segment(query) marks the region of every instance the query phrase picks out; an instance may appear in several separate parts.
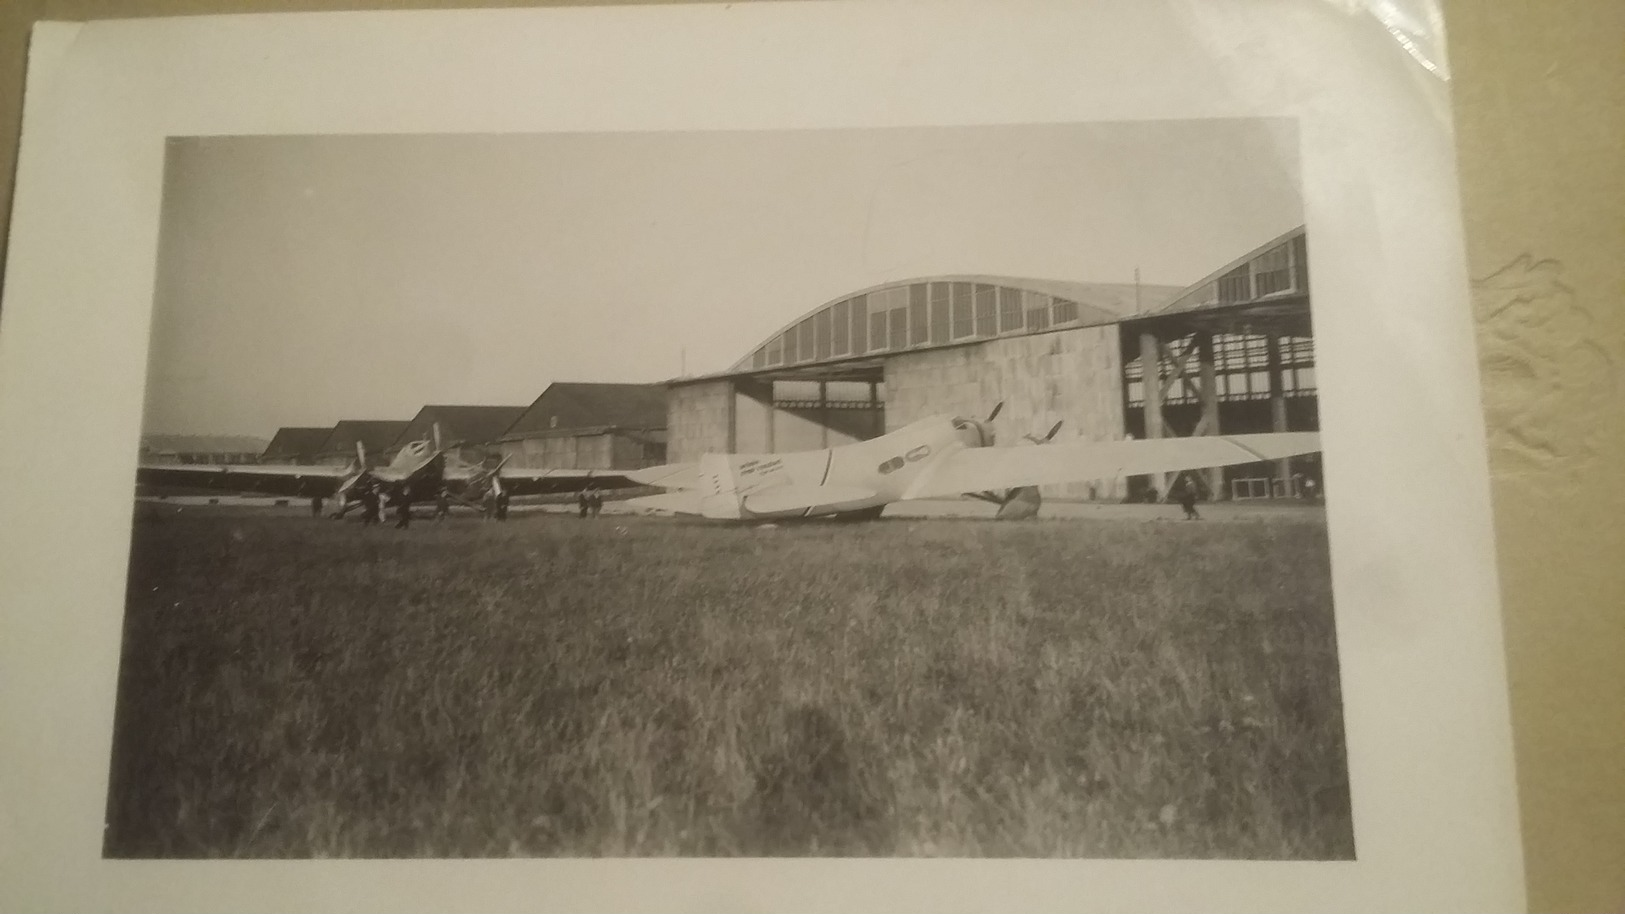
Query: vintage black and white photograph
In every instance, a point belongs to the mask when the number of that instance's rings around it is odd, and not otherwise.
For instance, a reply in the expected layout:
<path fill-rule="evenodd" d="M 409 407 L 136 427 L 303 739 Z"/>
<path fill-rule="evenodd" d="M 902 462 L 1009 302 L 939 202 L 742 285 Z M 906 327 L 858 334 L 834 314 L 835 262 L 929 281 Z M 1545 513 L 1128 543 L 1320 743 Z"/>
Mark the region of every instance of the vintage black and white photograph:
<path fill-rule="evenodd" d="M 137 468 L 103 853 L 108 858 L 679 857 L 978 857 L 1353 860 L 1355 853 L 1326 510 L 1342 494 L 1322 470 L 1313 299 L 1295 120 L 1241 118 L 990 126 L 528 134 L 182 136 L 167 141 L 141 454 Z"/>

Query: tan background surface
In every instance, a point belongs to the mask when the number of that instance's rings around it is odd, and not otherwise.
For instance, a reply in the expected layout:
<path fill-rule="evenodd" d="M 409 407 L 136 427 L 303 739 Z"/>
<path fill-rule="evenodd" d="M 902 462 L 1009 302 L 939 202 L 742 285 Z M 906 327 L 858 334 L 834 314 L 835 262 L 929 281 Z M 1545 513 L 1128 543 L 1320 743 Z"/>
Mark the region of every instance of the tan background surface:
<path fill-rule="evenodd" d="M 1625 408 L 1625 95 L 1625 5 L 1614 0 L 1446 0 L 1467 230 L 1491 412 L 1492 457 L 1531 907 L 1537 910 L 1625 910 L 1625 523 Z M 400 2 L 229 0 L 13 0 L 0 7 L 0 170 L 0 208 L 9 213 L 28 29 L 35 20 L 357 8 L 472 7 L 544 4 L 431 0 Z"/>
<path fill-rule="evenodd" d="M 1625 245 L 1625 4 L 1608 0 L 1447 0 L 1469 265 L 1474 276 L 1492 441 L 1492 464 L 1527 871 L 1532 907 L 1541 910 L 1625 910 L 1625 524 Z"/>

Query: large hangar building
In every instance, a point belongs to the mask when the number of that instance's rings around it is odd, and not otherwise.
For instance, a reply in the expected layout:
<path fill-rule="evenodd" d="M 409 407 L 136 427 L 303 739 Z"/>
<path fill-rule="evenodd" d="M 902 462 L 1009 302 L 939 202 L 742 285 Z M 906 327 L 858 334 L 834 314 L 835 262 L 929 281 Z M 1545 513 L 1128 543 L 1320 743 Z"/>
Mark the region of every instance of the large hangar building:
<path fill-rule="evenodd" d="M 871 438 L 933 414 L 982 417 L 1004 402 L 993 428 L 1001 445 L 1044 433 L 1061 421 L 1057 441 L 1319 430 L 1305 234 L 1301 227 L 1246 253 L 1187 288 L 1069 282 L 988 276 L 946 276 L 914 279 L 863 289 L 817 307 L 766 339 L 726 372 L 671 381 L 668 402 L 668 460 L 690 461 L 707 452 L 768 453 L 820 448 Z M 1215 498 L 1255 498 L 1293 494 L 1302 477 L 1318 477 L 1318 463 L 1302 460 L 1209 471 L 1200 480 Z M 1170 479 L 1144 477 L 1045 487 L 1045 496 L 1118 500 L 1167 492 Z M 1156 366 L 1148 385 L 1146 365 Z"/>

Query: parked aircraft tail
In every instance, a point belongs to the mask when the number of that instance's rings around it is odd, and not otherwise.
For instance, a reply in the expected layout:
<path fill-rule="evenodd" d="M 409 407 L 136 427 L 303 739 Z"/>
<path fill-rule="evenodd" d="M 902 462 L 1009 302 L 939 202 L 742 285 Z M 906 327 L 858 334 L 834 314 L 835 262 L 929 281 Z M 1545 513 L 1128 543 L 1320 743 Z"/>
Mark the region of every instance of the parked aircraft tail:
<path fill-rule="evenodd" d="M 630 507 L 639 510 L 688 515 L 701 515 L 701 496 L 695 491 L 675 491 L 662 494 L 638 497 L 626 500 L 625 504 Z"/>
<path fill-rule="evenodd" d="M 625 472 L 625 477 L 640 485 L 653 486 L 670 489 L 692 489 L 697 487 L 699 482 L 698 463 L 664 464 L 663 465 Z"/>

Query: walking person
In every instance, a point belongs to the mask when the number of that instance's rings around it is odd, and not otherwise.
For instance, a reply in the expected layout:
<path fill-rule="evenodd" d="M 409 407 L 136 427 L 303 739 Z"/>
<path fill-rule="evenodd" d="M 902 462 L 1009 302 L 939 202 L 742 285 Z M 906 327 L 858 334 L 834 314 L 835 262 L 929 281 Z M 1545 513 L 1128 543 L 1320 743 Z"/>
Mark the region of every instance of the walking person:
<path fill-rule="evenodd" d="M 411 520 L 410 499 L 404 492 L 396 496 L 394 503 L 397 521 L 395 525 L 396 529 L 408 529 Z"/>
<path fill-rule="evenodd" d="M 579 519 L 585 519 L 589 516 L 591 496 L 591 487 L 578 491 L 578 505 Z"/>
<path fill-rule="evenodd" d="M 592 517 L 596 519 L 601 513 L 603 506 L 603 495 L 601 491 L 594 490 L 590 499 L 590 509 Z"/>
<path fill-rule="evenodd" d="M 450 495 L 449 490 L 445 487 L 441 487 L 437 495 L 434 517 L 435 522 L 441 521 L 450 516 Z"/>
<path fill-rule="evenodd" d="M 1177 500 L 1183 510 L 1185 520 L 1200 520 L 1196 507 L 1197 494 L 1196 489 L 1188 477 L 1183 477 L 1176 486 Z"/>
<path fill-rule="evenodd" d="M 362 522 L 363 527 L 381 523 L 380 512 L 380 495 L 376 487 L 368 485 L 359 493 L 363 511 Z"/>
<path fill-rule="evenodd" d="M 511 496 L 505 489 L 497 494 L 496 498 L 495 507 L 496 519 L 499 521 L 506 521 L 508 514 Z"/>

